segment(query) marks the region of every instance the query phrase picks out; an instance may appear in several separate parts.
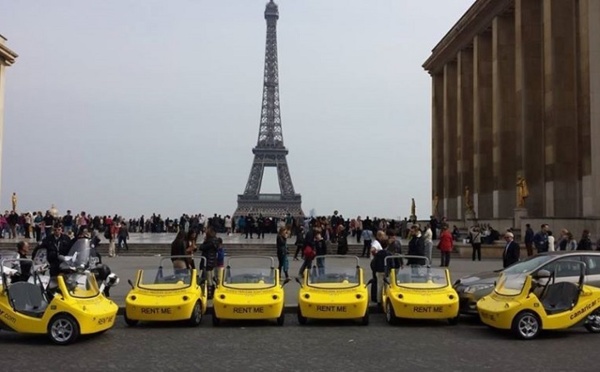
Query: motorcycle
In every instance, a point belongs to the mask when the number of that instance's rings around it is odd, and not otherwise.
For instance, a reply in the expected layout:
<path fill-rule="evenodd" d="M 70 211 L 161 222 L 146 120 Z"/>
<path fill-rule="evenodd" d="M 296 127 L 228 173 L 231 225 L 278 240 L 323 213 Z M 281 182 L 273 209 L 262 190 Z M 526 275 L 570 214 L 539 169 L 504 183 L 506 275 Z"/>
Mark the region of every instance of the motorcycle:
<path fill-rule="evenodd" d="M 96 280 L 100 288 L 100 292 L 104 293 L 105 297 L 110 297 L 110 288 L 116 286 L 119 282 L 119 277 L 111 271 L 107 265 L 101 263 L 101 258 L 97 253 L 94 245 L 91 239 L 85 238 L 81 238 L 76 240 L 66 256 L 59 256 L 60 264 L 59 268 L 61 273 L 71 273 L 78 272 L 82 273 L 88 271 L 94 274 Z M 32 258 L 33 262 L 33 268 L 38 274 L 38 276 L 46 289 L 50 282 L 49 268 L 46 249 L 40 248 L 35 251 Z"/>

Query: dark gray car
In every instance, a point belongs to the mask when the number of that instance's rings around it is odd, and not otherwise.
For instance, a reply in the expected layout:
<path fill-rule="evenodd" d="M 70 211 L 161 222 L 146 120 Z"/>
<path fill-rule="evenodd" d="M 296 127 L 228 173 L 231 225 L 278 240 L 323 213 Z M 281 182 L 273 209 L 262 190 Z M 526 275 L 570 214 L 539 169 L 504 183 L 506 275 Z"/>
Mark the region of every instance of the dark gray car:
<path fill-rule="evenodd" d="M 565 260 L 580 260 L 586 264 L 586 272 L 585 283 L 596 287 L 600 287 L 600 252 L 596 251 L 560 251 L 539 254 L 528 258 L 526 260 L 518 262 L 503 270 L 478 273 L 459 279 L 455 282 L 454 287 L 459 296 L 460 314 L 478 315 L 476 304 L 478 300 L 492 292 L 496 281 L 502 272 L 513 273 L 534 273 L 542 269 L 552 272 L 558 270 L 555 277 L 557 282 L 567 281 L 576 283 L 579 279 L 579 271 L 569 269 L 569 265 L 556 265 L 556 263 Z"/>

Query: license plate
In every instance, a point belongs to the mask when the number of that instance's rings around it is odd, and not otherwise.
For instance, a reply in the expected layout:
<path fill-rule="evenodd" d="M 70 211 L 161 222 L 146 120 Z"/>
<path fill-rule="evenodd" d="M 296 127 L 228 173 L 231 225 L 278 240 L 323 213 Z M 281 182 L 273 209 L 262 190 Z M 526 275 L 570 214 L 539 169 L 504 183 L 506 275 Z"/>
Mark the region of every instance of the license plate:
<path fill-rule="evenodd" d="M 246 306 L 242 307 L 233 307 L 232 312 L 235 314 L 262 314 L 265 312 L 265 308 L 262 306 Z"/>

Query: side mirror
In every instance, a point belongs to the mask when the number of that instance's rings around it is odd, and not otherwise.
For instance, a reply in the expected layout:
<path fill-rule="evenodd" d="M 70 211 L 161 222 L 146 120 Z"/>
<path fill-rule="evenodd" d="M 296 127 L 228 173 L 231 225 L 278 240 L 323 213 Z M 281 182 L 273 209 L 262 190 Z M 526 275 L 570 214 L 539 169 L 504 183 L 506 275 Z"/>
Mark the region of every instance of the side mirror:
<path fill-rule="evenodd" d="M 284 286 L 292 280 L 290 278 L 286 278 L 283 282 L 282 284 L 282 288 Z"/>
<path fill-rule="evenodd" d="M 298 277 L 296 277 L 295 280 L 300 286 L 301 288 L 303 285 L 301 279 Z"/>
<path fill-rule="evenodd" d="M 128 284 L 132 287 L 130 288 L 134 289 L 134 286 L 131 280 L 129 278 L 128 280 Z"/>
<path fill-rule="evenodd" d="M 386 285 L 390 285 L 390 283 L 389 278 L 385 277 L 384 277 L 383 281 Z"/>
<path fill-rule="evenodd" d="M 539 270 L 534 276 L 535 279 L 547 279 L 551 277 L 551 272 L 547 270 Z"/>
<path fill-rule="evenodd" d="M 365 284 L 365 288 L 368 286 L 373 284 L 374 280 L 372 279 L 371 279 Z"/>

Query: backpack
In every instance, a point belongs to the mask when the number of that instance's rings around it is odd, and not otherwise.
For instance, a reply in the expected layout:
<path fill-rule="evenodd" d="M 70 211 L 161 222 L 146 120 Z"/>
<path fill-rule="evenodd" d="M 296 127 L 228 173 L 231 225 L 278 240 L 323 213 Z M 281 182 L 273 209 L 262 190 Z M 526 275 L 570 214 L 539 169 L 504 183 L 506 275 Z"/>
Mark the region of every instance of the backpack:
<path fill-rule="evenodd" d="M 304 249 L 303 253 L 305 261 L 306 260 L 311 260 L 315 258 L 316 254 L 315 250 L 310 246 L 307 245 Z"/>

